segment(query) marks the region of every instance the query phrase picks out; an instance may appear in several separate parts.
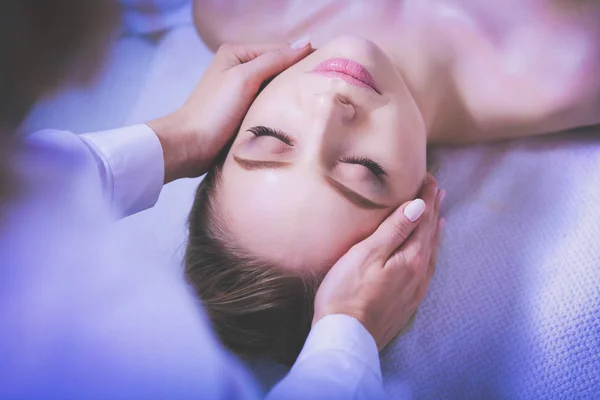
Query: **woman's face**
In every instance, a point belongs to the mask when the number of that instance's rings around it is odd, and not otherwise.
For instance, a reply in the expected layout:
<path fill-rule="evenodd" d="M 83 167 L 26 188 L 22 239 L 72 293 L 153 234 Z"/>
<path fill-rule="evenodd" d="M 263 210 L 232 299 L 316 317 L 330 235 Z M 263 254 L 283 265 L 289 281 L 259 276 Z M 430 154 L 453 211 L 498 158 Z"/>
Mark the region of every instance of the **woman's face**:
<path fill-rule="evenodd" d="M 350 247 L 371 234 L 394 209 L 417 194 L 426 173 L 426 135 L 421 116 L 399 73 L 385 53 L 371 41 L 344 36 L 329 43 L 278 76 L 260 93 L 247 114 L 224 164 L 217 198 L 227 230 L 240 246 L 261 259 L 295 270 L 310 270 L 315 273 L 326 272 Z M 352 62 L 362 65 L 368 73 Z"/>

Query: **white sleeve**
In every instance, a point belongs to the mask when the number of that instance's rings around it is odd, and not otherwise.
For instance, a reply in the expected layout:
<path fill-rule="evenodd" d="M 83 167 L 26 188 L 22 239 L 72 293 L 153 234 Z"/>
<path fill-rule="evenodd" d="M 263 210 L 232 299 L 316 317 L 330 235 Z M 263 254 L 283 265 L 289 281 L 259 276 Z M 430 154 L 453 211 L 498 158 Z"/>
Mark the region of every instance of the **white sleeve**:
<path fill-rule="evenodd" d="M 387 397 L 383 388 L 378 350 L 375 341 L 371 335 L 358 320 L 344 315 L 329 315 L 318 322 L 314 325 L 297 360 L 286 377 L 273 388 L 268 397 L 269 400 L 282 399 L 383 399 Z"/>
<path fill-rule="evenodd" d="M 79 136 L 69 131 L 47 130 L 30 134 L 16 151 L 11 164 L 19 175 L 19 195 L 3 206 L 0 242 L 0 399 L 178 399 L 232 399 L 257 400 L 263 394 L 246 368 L 221 345 L 201 304 L 183 278 L 179 268 L 166 268 L 154 255 L 144 240 L 117 227 L 100 190 L 103 184 L 96 164 L 97 151 L 93 154 Z M 121 155 L 103 172 L 114 174 L 115 182 L 124 177 L 136 178 L 135 172 L 156 161 L 143 150 L 140 155 L 135 150 L 145 149 L 151 152 L 158 148 L 143 148 L 146 139 L 151 142 L 151 137 L 141 128 L 101 134 L 102 139 L 116 135 L 114 142 L 92 141 L 100 146 L 109 145 L 108 156 Z"/>
<path fill-rule="evenodd" d="M 124 217 L 151 207 L 156 203 L 164 182 L 164 163 L 162 147 L 154 131 L 146 125 L 136 125 L 129 127 L 100 132 L 83 134 L 79 136 L 90 149 L 96 159 L 103 187 L 103 191 L 117 216 Z"/>

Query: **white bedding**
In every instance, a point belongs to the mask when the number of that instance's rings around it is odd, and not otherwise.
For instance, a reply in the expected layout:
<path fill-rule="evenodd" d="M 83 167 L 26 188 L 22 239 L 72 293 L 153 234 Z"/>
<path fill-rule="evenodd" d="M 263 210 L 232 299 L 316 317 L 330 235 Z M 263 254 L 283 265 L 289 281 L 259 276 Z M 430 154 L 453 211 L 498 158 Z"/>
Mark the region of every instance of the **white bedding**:
<path fill-rule="evenodd" d="M 392 398 L 410 397 L 419 398 L 597 398 L 600 394 L 600 216 L 600 128 L 546 137 L 465 148 L 445 149 L 437 152 L 440 166 L 439 183 L 449 192 L 443 211 L 448 219 L 436 275 L 412 327 L 382 353 L 385 384 Z M 197 37 L 191 25 L 179 25 L 156 42 L 136 37 L 124 37 L 116 44 L 107 68 L 100 80 L 88 90 L 66 90 L 39 105 L 24 125 L 25 129 L 60 128 L 81 132 L 105 129 L 146 121 L 174 109 L 186 99 L 212 56 Z M 175 182 L 165 188 L 155 208 L 121 221 L 122 229 L 148 242 L 148 250 L 164 261 L 165 267 L 180 268 L 185 236 L 185 223 L 198 179 Z M 268 385 L 282 369 L 276 369 L 263 374 Z"/>
<path fill-rule="evenodd" d="M 596 398 L 600 395 L 600 240 L 600 128 L 542 138 L 522 140 L 498 144 L 440 151 L 440 185 L 449 191 L 443 211 L 448 219 L 436 275 L 412 328 L 382 355 L 383 369 L 389 393 L 410 393 L 416 398 Z"/>

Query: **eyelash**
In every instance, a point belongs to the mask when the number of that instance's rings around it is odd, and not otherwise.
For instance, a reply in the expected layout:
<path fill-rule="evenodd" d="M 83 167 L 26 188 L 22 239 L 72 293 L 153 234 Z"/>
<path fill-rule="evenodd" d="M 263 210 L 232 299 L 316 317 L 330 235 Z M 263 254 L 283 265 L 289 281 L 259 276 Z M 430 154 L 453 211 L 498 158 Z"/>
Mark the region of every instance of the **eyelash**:
<path fill-rule="evenodd" d="M 263 126 L 255 126 L 246 130 L 256 136 L 254 137 L 268 136 L 276 138 L 280 140 L 289 146 L 294 147 L 294 140 L 288 135 L 282 131 Z M 386 175 L 385 170 L 376 162 L 366 157 L 349 156 L 342 159 L 340 161 L 345 163 L 362 165 L 370 170 L 375 176 Z"/>
<path fill-rule="evenodd" d="M 349 156 L 351 157 L 345 157 L 339 161 L 341 161 L 345 163 L 362 165 L 369 169 L 375 176 L 386 175 L 385 170 L 376 162 L 371 159 L 364 157 Z"/>
<path fill-rule="evenodd" d="M 288 135 L 282 131 L 263 126 L 256 126 L 246 129 L 257 137 L 266 136 L 274 137 L 280 140 L 289 146 L 294 147 L 294 140 Z"/>

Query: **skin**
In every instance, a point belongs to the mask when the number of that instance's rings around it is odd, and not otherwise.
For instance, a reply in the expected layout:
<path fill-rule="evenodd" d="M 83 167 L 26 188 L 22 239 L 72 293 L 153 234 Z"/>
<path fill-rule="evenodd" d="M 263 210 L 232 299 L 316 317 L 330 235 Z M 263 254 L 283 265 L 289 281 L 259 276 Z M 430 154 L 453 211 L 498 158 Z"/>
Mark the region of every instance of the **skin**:
<path fill-rule="evenodd" d="M 249 252 L 283 267 L 322 275 L 354 244 L 371 234 L 390 213 L 404 202 L 415 197 L 424 180 L 426 169 L 426 136 L 424 122 L 412 96 L 390 58 L 374 42 L 352 37 L 341 37 L 322 47 L 278 76 L 261 92 L 248 111 L 225 162 L 218 193 L 220 206 L 229 232 Z M 351 59 L 364 65 L 373 76 L 378 93 L 370 88 L 356 87 L 337 77 L 324 76 L 311 72 L 320 62 L 337 57 Z M 256 126 L 265 126 L 285 132 L 294 141 L 292 146 L 275 137 L 255 135 L 247 130 Z M 376 175 L 366 166 L 352 162 L 347 157 L 368 157 L 379 164 L 386 173 Z"/>
<path fill-rule="evenodd" d="M 330 314 L 342 314 L 354 317 L 370 332 L 379 348 L 383 348 L 406 324 L 425 294 L 425 290 L 434 272 L 440 235 L 444 221 L 440 216 L 440 207 L 445 192 L 439 189 L 433 176 L 428 174 L 420 186 L 419 199 L 408 201 L 398 207 L 365 239 L 353 244 L 349 250 L 335 260 L 316 293 L 313 324 Z M 245 46 L 228 45 L 221 47 L 188 101 L 178 111 L 148 123 L 155 131 L 162 145 L 165 164 L 165 182 L 183 177 L 205 173 L 227 142 L 234 138 L 243 116 L 247 115 L 262 83 L 298 64 L 311 65 L 321 57 L 307 44 L 303 47 L 263 45 Z M 343 122 L 349 135 L 363 137 L 362 131 L 356 132 L 353 127 L 359 120 L 366 127 L 378 127 L 385 118 L 405 118 L 408 124 L 415 108 L 399 78 L 385 74 L 385 85 L 377 84 L 378 92 L 358 91 L 323 79 L 311 83 L 317 93 L 310 96 L 326 102 L 317 104 L 318 111 L 311 136 L 301 142 L 295 137 L 294 149 L 284 147 L 272 137 L 263 137 L 250 143 L 239 136 L 234 148 L 242 145 L 246 158 L 266 149 L 269 155 L 287 155 L 286 169 L 299 160 L 315 157 L 325 160 L 333 154 L 338 162 L 336 149 L 348 142 L 329 126 Z M 363 166 L 343 165 L 342 176 L 330 163 L 322 162 L 323 168 L 314 168 L 306 159 L 300 169 L 312 169 L 321 179 L 310 177 L 317 188 L 328 175 L 351 183 L 358 182 L 364 185 L 369 179 Z M 390 142 L 417 149 L 413 154 L 403 150 L 407 159 L 418 160 L 422 157 L 416 144 L 423 140 L 422 131 L 416 129 L 401 135 L 390 135 Z M 372 43 L 345 38 L 352 49 L 363 49 L 363 55 L 377 59 L 384 56 Z M 393 183 L 387 195 L 393 197 L 410 191 L 407 187 Z M 351 224 L 346 232 L 333 232 L 332 237 L 342 237 L 346 240 L 356 233 L 357 224 Z M 389 62 L 384 57 L 376 68 L 378 72 L 388 73 Z M 316 79 L 296 66 L 294 70 L 306 79 Z M 387 206 L 369 210 L 385 215 Z M 276 90 L 278 86 L 274 84 L 260 96 L 268 97 L 269 90 Z M 399 179 L 415 177 L 402 171 Z M 316 270 L 299 268 L 298 273 L 309 273 Z M 305 253 L 295 255 L 298 261 L 303 262 Z M 332 88 L 342 92 L 332 98 Z M 284 85 L 286 72 L 278 79 Z M 400 103 L 405 109 L 394 113 Z M 342 146 L 345 152 L 351 150 L 353 146 Z M 361 148 L 378 149 L 361 143 Z M 372 214 L 366 223 L 373 224 Z M 312 53 L 312 59 L 301 61 Z M 323 148 L 321 152 L 315 153 L 315 148 Z M 340 216 L 338 209 L 332 215 Z M 307 200 L 304 204 L 316 203 Z M 290 72 L 287 76 L 297 77 Z"/>
<path fill-rule="evenodd" d="M 348 34 L 368 38 L 384 50 L 402 75 L 423 113 L 428 132 L 428 142 L 432 144 L 462 144 L 536 135 L 600 123 L 600 6 L 600 2 L 593 0 L 495 0 L 483 2 L 479 0 L 383 0 L 374 8 L 370 2 L 331 0 L 303 3 L 301 8 L 286 0 L 266 0 L 256 3 L 195 0 L 195 18 L 198 31 L 205 42 L 214 49 L 222 43 L 251 44 L 270 42 L 274 40 L 290 41 L 308 34 L 314 47 L 320 48 L 339 35 Z"/>
<path fill-rule="evenodd" d="M 288 41 L 307 32 L 317 51 L 273 80 L 251 106 L 225 163 L 219 195 L 225 225 L 239 245 L 256 255 L 290 269 L 320 273 L 354 243 L 368 235 L 394 207 L 414 195 L 425 170 L 425 144 L 463 144 L 540 134 L 600 123 L 600 76 L 596 72 L 600 67 L 600 6 L 595 2 L 572 2 L 533 0 L 482 3 L 473 0 L 387 1 L 375 9 L 365 4 L 329 1 L 317 13 L 314 6 L 298 7 L 290 20 L 287 3 L 272 0 L 233 9 L 211 0 L 196 0 L 196 21 L 200 35 L 213 49 L 224 42 L 243 43 L 271 42 L 274 36 Z M 350 58 L 366 66 L 383 89 L 381 97 L 351 87 L 338 79 L 327 79 L 307 73 L 320 61 L 334 57 Z M 384 191 L 369 183 L 372 178 L 364 167 L 339 162 L 346 153 L 373 158 L 388 172 Z M 353 204 L 330 187 L 326 180 L 332 177 L 372 201 L 391 206 L 380 209 L 366 209 Z M 297 142 L 292 149 L 271 136 L 255 138 L 246 129 L 260 124 L 285 131 Z M 235 158 L 287 163 L 285 167 L 245 169 Z M 373 41 L 345 37 L 329 41 L 344 31 Z"/>

